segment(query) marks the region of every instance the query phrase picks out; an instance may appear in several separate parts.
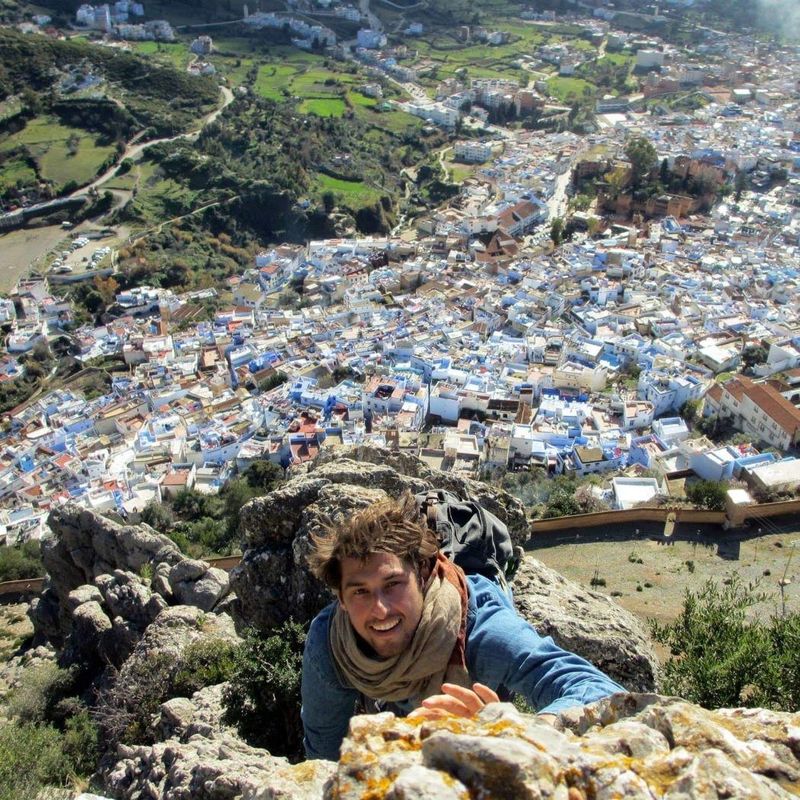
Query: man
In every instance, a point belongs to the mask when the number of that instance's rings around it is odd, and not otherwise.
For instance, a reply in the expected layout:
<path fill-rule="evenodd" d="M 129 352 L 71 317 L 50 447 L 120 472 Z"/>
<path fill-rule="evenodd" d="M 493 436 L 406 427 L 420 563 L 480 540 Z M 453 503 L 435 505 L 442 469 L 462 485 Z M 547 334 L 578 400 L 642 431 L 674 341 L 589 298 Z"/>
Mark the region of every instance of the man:
<path fill-rule="evenodd" d="M 311 623 L 304 654 L 302 684 L 302 716 L 307 757 L 335 760 L 359 700 L 370 710 L 392 710 L 399 714 L 434 716 L 447 712 L 470 717 L 486 703 L 498 700 L 497 690 L 519 693 L 545 717 L 571 706 L 586 704 L 624 689 L 585 660 L 556 646 L 550 638 L 543 638 L 516 613 L 508 596 L 499 586 L 481 575 L 468 575 L 441 554 L 434 531 L 430 530 L 409 493 L 399 499 L 377 502 L 314 540 L 315 550 L 308 559 L 313 573 L 334 591 L 338 599 L 323 610 Z"/>

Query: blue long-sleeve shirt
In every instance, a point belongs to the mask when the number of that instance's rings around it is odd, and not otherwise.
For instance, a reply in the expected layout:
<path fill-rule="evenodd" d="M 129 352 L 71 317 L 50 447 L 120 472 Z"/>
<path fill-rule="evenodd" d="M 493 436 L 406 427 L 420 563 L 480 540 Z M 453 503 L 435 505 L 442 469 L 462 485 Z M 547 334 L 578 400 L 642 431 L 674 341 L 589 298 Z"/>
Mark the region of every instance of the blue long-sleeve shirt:
<path fill-rule="evenodd" d="M 624 689 L 584 659 L 557 646 L 550 637 L 542 637 L 515 610 L 509 598 L 497 584 L 479 575 L 469 575 L 468 579 L 469 597 L 467 620 L 466 662 L 471 681 L 482 683 L 496 690 L 501 685 L 522 696 L 541 713 L 557 713 L 566 708 L 587 704 Z M 329 627 L 336 603 L 332 603 L 320 612 L 311 624 L 304 651 L 302 683 L 302 718 L 304 729 L 304 744 L 307 757 L 337 760 L 359 693 L 341 680 L 334 664 L 328 641 Z M 404 714 L 413 710 L 410 704 L 394 703 Z"/>

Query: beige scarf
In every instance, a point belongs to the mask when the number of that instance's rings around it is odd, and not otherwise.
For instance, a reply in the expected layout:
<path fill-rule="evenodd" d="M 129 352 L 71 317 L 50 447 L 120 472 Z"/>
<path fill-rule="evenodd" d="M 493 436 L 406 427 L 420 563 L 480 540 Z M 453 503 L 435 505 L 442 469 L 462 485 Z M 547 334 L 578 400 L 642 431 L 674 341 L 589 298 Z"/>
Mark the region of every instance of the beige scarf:
<path fill-rule="evenodd" d="M 439 693 L 443 682 L 456 683 L 466 687 L 471 686 L 464 659 L 466 628 L 467 588 L 464 573 L 440 554 L 425 588 L 422 616 L 409 647 L 402 654 L 385 659 L 372 658 L 364 654 L 359 646 L 357 635 L 341 605 L 337 605 L 329 631 L 330 646 L 336 665 L 350 685 L 369 698 L 390 701 L 411 700 L 416 707 L 427 697 Z"/>

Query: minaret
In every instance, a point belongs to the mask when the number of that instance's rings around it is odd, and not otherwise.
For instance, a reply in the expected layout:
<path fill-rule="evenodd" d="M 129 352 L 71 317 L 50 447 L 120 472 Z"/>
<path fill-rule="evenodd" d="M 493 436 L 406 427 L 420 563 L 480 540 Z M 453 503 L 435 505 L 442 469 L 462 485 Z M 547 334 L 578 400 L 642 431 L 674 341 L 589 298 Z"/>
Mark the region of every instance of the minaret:
<path fill-rule="evenodd" d="M 245 3 L 243 6 L 243 18 L 246 19 L 250 16 L 249 15 L 248 5 Z"/>

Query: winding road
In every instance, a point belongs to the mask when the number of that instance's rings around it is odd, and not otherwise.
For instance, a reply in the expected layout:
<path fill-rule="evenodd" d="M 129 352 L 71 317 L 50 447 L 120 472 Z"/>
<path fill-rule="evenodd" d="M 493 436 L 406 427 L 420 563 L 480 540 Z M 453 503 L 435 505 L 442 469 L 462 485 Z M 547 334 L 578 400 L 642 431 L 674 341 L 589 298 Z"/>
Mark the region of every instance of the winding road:
<path fill-rule="evenodd" d="M 69 196 L 74 197 L 83 195 L 99 189 L 101 185 L 114 176 L 122 160 L 127 159 L 135 160 L 143 153 L 145 149 L 153 145 L 175 141 L 182 139 L 193 140 L 197 138 L 202 130 L 209 124 L 215 121 L 219 116 L 234 100 L 234 96 L 231 90 L 223 86 L 219 86 L 224 99 L 219 107 L 202 118 L 199 126 L 194 130 L 174 136 L 134 143 L 134 141 L 128 144 L 119 161 L 112 166 L 90 184 L 75 191 Z"/>

